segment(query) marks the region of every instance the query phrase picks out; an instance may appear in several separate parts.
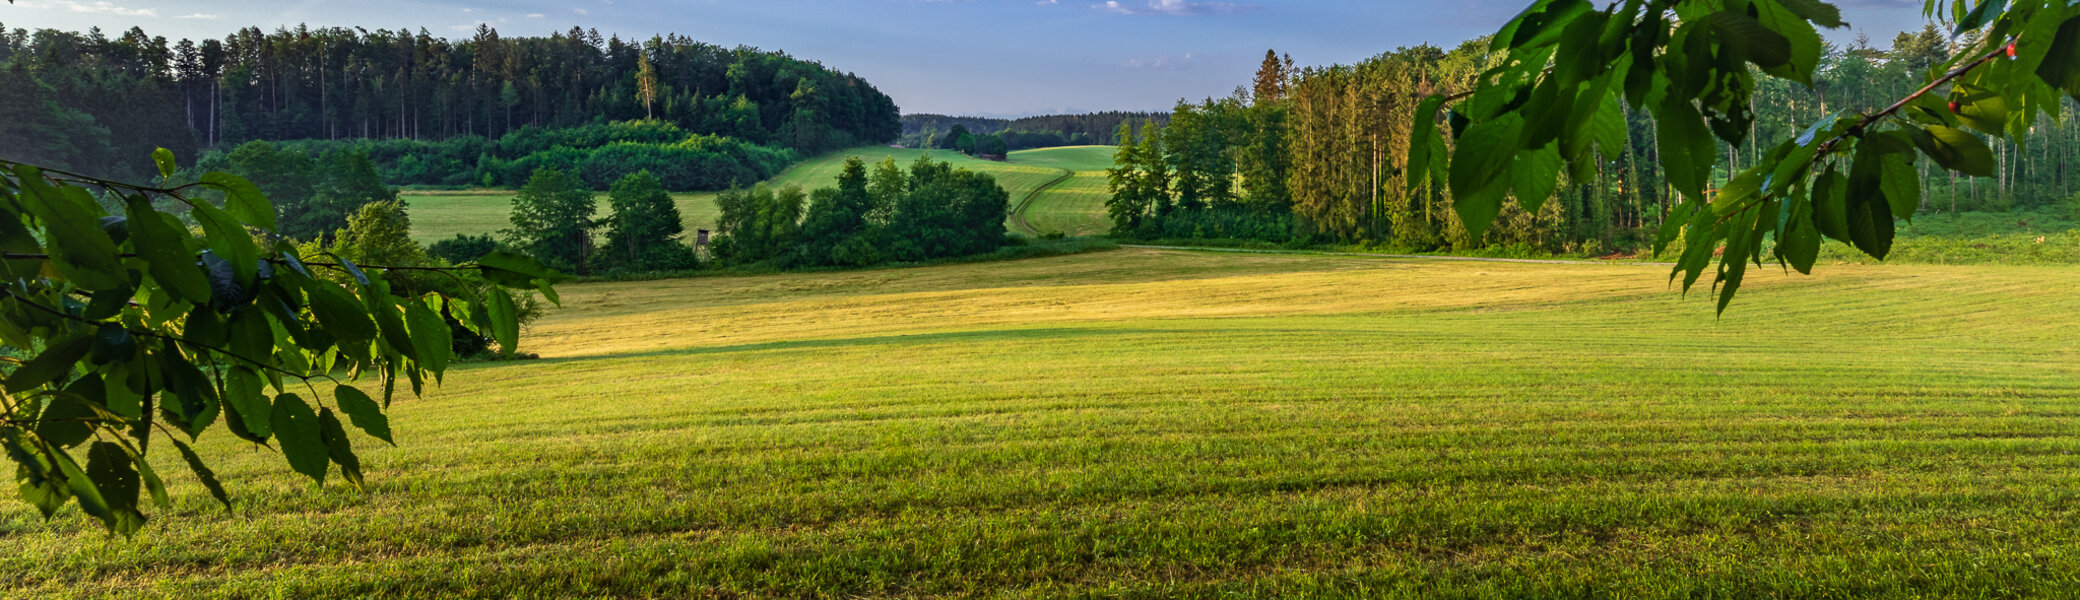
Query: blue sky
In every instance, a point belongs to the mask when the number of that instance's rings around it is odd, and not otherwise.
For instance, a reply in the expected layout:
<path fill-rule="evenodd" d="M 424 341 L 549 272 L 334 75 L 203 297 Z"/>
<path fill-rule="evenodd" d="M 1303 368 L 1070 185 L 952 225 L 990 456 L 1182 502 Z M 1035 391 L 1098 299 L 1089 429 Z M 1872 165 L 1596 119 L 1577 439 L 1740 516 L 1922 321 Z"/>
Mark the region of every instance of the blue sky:
<path fill-rule="evenodd" d="M 1076 111 L 1165 109 L 1179 99 L 1223 96 L 1250 80 L 1267 47 L 1291 54 L 1302 65 L 1351 62 L 1398 47 L 1427 43 L 1446 46 L 1495 30 L 1529 0 L 568 0 L 473 1 L 469 0 L 193 0 L 181 3 L 132 0 L 16 0 L 15 6 L 0 5 L 0 23 L 8 27 L 123 30 L 135 25 L 172 39 L 219 37 L 242 26 L 357 26 L 372 29 L 423 28 L 446 37 L 463 37 L 481 21 L 508 35 L 541 35 L 578 25 L 633 39 L 674 32 L 712 43 L 777 49 L 864 76 L 895 98 L 904 111 L 1003 116 Z M 1837 0 L 1854 29 L 1829 33 L 1841 42 L 1864 30 L 1882 48 L 1901 29 L 1919 29 L 1921 0 Z"/>

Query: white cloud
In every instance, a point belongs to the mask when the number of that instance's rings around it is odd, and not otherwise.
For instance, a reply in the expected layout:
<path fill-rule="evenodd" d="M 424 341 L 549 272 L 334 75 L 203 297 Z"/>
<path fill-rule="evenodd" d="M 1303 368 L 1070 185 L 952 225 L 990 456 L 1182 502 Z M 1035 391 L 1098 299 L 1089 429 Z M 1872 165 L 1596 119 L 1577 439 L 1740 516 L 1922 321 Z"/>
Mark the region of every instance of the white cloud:
<path fill-rule="evenodd" d="M 215 20 L 220 18 L 220 15 L 200 13 L 192 13 L 194 14 L 183 15 L 172 17 L 176 19 L 201 20 Z"/>
<path fill-rule="evenodd" d="M 572 11 L 579 15 L 590 15 L 589 10 L 582 8 L 576 8 Z"/>
<path fill-rule="evenodd" d="M 1248 5 L 1187 0 L 1147 0 L 1145 6 L 1123 3 L 1118 0 L 1110 0 L 1094 7 L 1111 13 L 1130 15 L 1189 15 L 1230 14 L 1243 11 L 1255 7 Z"/>
<path fill-rule="evenodd" d="M 1189 69 L 1194 61 L 1194 54 L 1187 53 L 1182 55 L 1164 56 L 1149 58 L 1133 58 L 1122 63 L 1123 67 L 1133 70 L 1160 70 L 1175 71 Z"/>
<path fill-rule="evenodd" d="M 72 0 L 49 0 L 42 2 L 21 2 L 20 6 L 30 8 L 56 8 L 69 10 L 75 12 L 140 17 L 158 17 L 157 11 L 150 9 L 139 9 L 120 6 L 107 1 L 80 2 Z"/>
<path fill-rule="evenodd" d="M 538 19 L 545 18 L 545 15 L 541 13 L 530 13 L 524 16 L 527 18 L 534 19 Z"/>

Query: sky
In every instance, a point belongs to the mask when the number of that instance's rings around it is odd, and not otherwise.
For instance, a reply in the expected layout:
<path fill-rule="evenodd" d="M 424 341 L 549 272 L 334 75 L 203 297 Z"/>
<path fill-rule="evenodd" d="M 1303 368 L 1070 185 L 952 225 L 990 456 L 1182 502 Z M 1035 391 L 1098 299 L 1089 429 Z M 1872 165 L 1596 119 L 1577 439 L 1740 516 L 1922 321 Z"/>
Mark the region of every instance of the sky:
<path fill-rule="evenodd" d="M 136 0 L 15 0 L 12 6 L 0 4 L 0 24 L 8 28 L 104 29 L 112 34 L 137 26 L 170 39 L 219 38 L 242 27 L 325 26 L 426 30 L 443 37 L 464 38 L 480 23 L 489 23 L 505 35 L 544 35 L 576 25 L 631 39 L 675 32 L 705 42 L 782 51 L 863 77 L 894 98 L 905 113 L 933 113 L 999 117 L 1113 110 L 1166 110 L 1179 100 L 1226 96 L 1250 81 L 1268 48 L 1291 55 L 1300 65 L 1350 63 L 1397 48 L 1427 43 L 1450 48 L 1469 38 L 1491 33 L 1528 4 L 1528 0 L 527 0 L 500 2 L 465 0 L 191 0 L 183 2 Z M 1828 32 L 1829 38 L 1845 44 L 1861 31 L 1884 48 L 1898 31 L 1922 27 L 1921 0 L 1836 0 L 1852 28 Z"/>

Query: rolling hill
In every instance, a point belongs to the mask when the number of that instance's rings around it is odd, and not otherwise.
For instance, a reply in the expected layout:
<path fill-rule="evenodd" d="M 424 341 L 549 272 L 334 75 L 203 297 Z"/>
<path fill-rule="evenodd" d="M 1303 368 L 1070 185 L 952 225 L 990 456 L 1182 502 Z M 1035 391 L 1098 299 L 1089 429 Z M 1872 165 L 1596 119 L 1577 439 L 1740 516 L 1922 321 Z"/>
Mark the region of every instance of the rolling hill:
<path fill-rule="evenodd" d="M 767 183 L 774 185 L 799 185 L 805 189 L 832 186 L 846 158 L 856 156 L 873 163 L 892 158 L 903 167 L 923 156 L 994 176 L 1011 196 L 1014 211 L 1007 224 L 1016 232 L 1031 235 L 1054 232 L 1082 235 L 1101 233 L 1110 226 L 1105 220 L 1103 202 L 1106 197 L 1103 170 L 1111 165 L 1112 147 L 1088 146 L 1014 152 L 1007 163 L 975 159 L 953 151 L 866 147 L 829 154 L 797 165 Z M 422 243 L 431 243 L 461 234 L 490 234 L 507 227 L 513 193 L 509 189 L 435 192 L 405 191 L 413 223 L 413 237 Z M 697 229 L 712 229 L 718 214 L 714 206 L 714 193 L 674 194 L 689 233 Z M 599 195 L 602 216 L 607 213 L 605 193 Z"/>

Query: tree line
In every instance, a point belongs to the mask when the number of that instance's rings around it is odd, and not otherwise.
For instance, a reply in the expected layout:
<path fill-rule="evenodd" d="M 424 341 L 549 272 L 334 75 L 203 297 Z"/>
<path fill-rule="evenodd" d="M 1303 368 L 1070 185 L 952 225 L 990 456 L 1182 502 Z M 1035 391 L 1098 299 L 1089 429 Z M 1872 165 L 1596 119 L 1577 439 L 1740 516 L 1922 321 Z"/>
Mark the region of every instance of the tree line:
<path fill-rule="evenodd" d="M 1114 234 L 1153 239 L 1225 238 L 1279 242 L 1362 243 L 1411 251 L 1513 246 L 1548 252 L 1631 251 L 1647 246 L 1677 198 L 1661 168 L 1661 148 L 1652 114 L 1617 105 L 1589 123 L 1613 146 L 1599 151 L 1603 169 L 1563 174 L 1535 212 L 1507 203 L 1493 225 L 1474 240 L 1455 214 L 1449 190 L 1407 186 L 1408 146 L 1416 110 L 1426 95 L 1470 92 L 1476 77 L 1500 60 L 1485 37 L 1448 50 L 1431 46 L 1398 49 L 1353 65 L 1295 68 L 1289 58 L 1268 53 L 1255 81 L 1232 97 L 1177 105 L 1167 124 L 1143 122 L 1119 126 L 1110 211 Z M 1812 89 L 1780 78 L 1758 78 L 1743 144 L 1715 142 L 1721 160 L 1714 182 L 1766 159 L 1764 151 L 1826 115 L 1875 111 L 1918 88 L 1926 72 L 1973 38 L 1952 39 L 1933 28 L 1898 35 L 1889 49 L 1874 48 L 1863 38 L 1847 46 L 1821 45 Z M 2014 139 L 1993 141 L 1995 176 L 1978 179 L 1920 167 L 1925 196 L 1919 212 L 2000 211 L 2079 204 L 2074 170 L 2080 167 L 2080 125 L 2046 119 Z M 1459 116 L 1444 125 L 1462 131 L 1468 124 Z"/>
<path fill-rule="evenodd" d="M 1111 145 L 1117 143 L 1113 129 L 1116 124 L 1126 120 L 1167 122 L 1168 115 L 1161 113 L 1104 112 L 1084 114 L 1035 116 L 1016 119 L 999 119 L 976 117 L 961 117 L 933 114 L 912 114 L 902 116 L 903 135 L 899 142 L 908 147 L 948 149 L 960 149 L 962 134 L 980 137 L 994 136 L 1004 142 L 1006 150 L 1016 150 L 1087 145 Z"/>
<path fill-rule="evenodd" d="M 746 47 L 729 49 L 674 35 L 636 42 L 577 28 L 544 37 L 504 37 L 486 24 L 467 39 L 452 40 L 414 31 L 303 27 L 266 32 L 250 26 L 220 39 L 170 41 L 135 28 L 112 38 L 100 31 L 0 29 L 0 113 L 22 116 L 0 124 L 0 146 L 13 156 L 56 166 L 99 171 L 120 167 L 125 175 L 149 175 L 151 163 L 134 158 L 165 146 L 186 164 L 200 150 L 258 140 L 499 138 L 527 127 L 554 129 L 602 122 L 655 118 L 690 132 L 809 153 L 893 140 L 902 133 L 894 101 L 859 77 L 781 53 Z"/>
<path fill-rule="evenodd" d="M 293 150 L 314 156 L 347 151 L 365 155 L 391 185 L 520 187 L 538 167 L 551 167 L 573 174 L 594 190 L 603 190 L 626 175 L 647 170 L 656 175 L 667 189 L 675 191 L 710 191 L 767 179 L 796 162 L 801 154 L 793 150 L 752 144 L 737 138 L 694 133 L 661 119 L 590 124 L 556 129 L 527 126 L 495 139 L 472 136 L 435 140 L 300 140 L 288 142 L 251 141 L 228 152 L 231 157 L 258 147 L 270 152 Z M 266 179 L 271 175 L 247 170 L 241 164 L 221 165 L 222 156 L 206 153 L 200 165 Z"/>
<path fill-rule="evenodd" d="M 1007 244 L 1005 221 L 1009 208 L 1009 194 L 990 176 L 921 157 L 905 171 L 890 157 L 869 170 L 865 162 L 857 157 L 848 159 L 833 186 L 806 193 L 794 186 L 775 188 L 762 184 L 749 189 L 730 190 L 718 197 L 718 237 L 711 246 L 715 259 L 725 265 L 761 264 L 781 268 L 829 266 L 856 267 L 895 262 L 911 262 L 988 253 Z"/>

